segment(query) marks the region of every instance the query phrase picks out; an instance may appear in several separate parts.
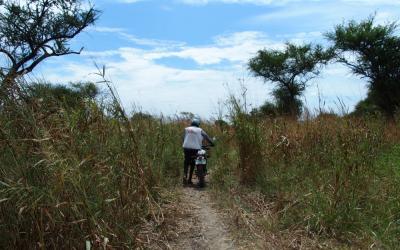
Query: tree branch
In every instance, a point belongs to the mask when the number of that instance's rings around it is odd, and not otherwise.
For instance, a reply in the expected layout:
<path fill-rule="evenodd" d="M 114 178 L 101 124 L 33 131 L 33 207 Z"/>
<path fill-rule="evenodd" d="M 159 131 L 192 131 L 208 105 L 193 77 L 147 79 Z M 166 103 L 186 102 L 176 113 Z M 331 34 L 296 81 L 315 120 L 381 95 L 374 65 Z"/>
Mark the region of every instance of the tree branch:
<path fill-rule="evenodd" d="M 72 52 L 68 42 L 80 33 L 97 19 L 97 10 L 91 7 L 85 10 L 81 9 L 78 1 L 69 1 L 39 0 L 37 1 L 28 1 L 27 5 L 24 5 L 11 2 L 7 3 L 5 12 L 1 15 L 5 25 L 1 31 L 3 36 L 0 40 L 1 45 L 4 46 L 0 50 L 10 61 L 12 65 L 3 71 L 4 75 L 13 78 L 17 77 L 32 71 L 36 66 L 48 57 L 72 54 L 80 54 L 84 48 Z M 53 7 L 58 9 L 61 13 L 53 13 Z M 7 46 L 10 48 L 8 51 Z"/>
<path fill-rule="evenodd" d="M 86 14 L 81 26 L 77 27 L 71 34 L 53 35 L 48 37 L 42 41 L 37 44 L 36 47 L 33 46 L 31 41 L 27 41 L 31 49 L 31 53 L 30 53 L 25 57 L 18 62 L 13 63 L 13 67 L 17 70 L 21 68 L 25 64 L 37 56 L 40 49 L 49 43 L 49 42 L 57 40 L 64 40 L 71 39 L 73 38 L 84 30 L 91 22 L 90 18 L 95 10 L 91 7 Z M 43 6 L 42 12 L 40 16 L 40 18 L 42 18 L 46 11 L 46 6 Z M 68 52 L 67 54 L 73 54 L 77 52 L 71 52 L 73 53 Z M 55 53 L 51 55 L 58 56 L 58 55 L 59 54 Z M 37 22 L 34 24 L 36 25 L 39 23 Z M 49 46 L 46 47 L 49 48 Z M 29 40 L 31 39 L 26 39 Z"/>
<path fill-rule="evenodd" d="M 30 72 L 41 62 L 45 59 L 51 57 L 56 56 L 60 56 L 72 54 L 79 54 L 82 52 L 83 48 L 83 47 L 78 51 L 70 51 L 61 53 L 57 53 L 53 51 L 52 53 L 45 53 L 37 59 L 31 63 L 28 67 L 22 69 L 17 72 L 17 75 L 22 75 Z M 50 47 L 49 47 L 49 48 L 53 49 Z"/>

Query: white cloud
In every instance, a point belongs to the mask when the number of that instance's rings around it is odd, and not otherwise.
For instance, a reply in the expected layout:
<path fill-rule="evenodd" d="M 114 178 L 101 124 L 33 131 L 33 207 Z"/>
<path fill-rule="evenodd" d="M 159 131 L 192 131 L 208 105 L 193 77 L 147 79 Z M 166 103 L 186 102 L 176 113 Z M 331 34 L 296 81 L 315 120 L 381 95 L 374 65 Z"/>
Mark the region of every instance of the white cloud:
<path fill-rule="evenodd" d="M 126 3 L 135 3 L 143 1 L 147 1 L 145 0 L 117 0 L 117 2 Z"/>
<path fill-rule="evenodd" d="M 87 28 L 87 31 L 91 31 L 107 33 L 120 33 L 125 31 L 124 29 L 120 28 L 111 27 L 99 26 L 92 26 Z"/>
<path fill-rule="evenodd" d="M 400 0 L 340 0 L 343 2 L 349 3 L 353 3 L 367 5 L 400 5 Z"/>
<path fill-rule="evenodd" d="M 236 4 L 245 4 L 264 5 L 283 5 L 292 2 L 298 2 L 302 0 L 177 0 L 177 2 L 193 5 L 204 5 L 214 3 Z M 315 1 L 319 1 L 317 0 L 312 0 Z"/>
<path fill-rule="evenodd" d="M 297 2 L 301 2 L 305 4 L 318 2 L 323 3 L 323 0 L 307 0 L 309 1 L 301 0 L 176 0 L 176 2 L 192 5 L 205 5 L 214 3 L 235 4 L 242 4 L 265 5 L 285 5 Z M 336 2 L 336 4 L 340 4 L 340 2 L 348 3 L 352 3 L 364 5 L 400 5 L 400 0 L 337 0 L 335 1 L 329 1 L 332 3 Z"/>
<path fill-rule="evenodd" d="M 294 8 L 286 9 L 286 8 L 282 10 L 259 15 L 253 17 L 249 19 L 249 22 L 256 23 L 264 23 L 273 20 L 282 20 L 292 18 L 305 16 L 309 16 L 315 14 L 315 13 L 320 10 L 314 7 L 315 8 Z"/>
<path fill-rule="evenodd" d="M 130 107 L 133 102 L 144 108 L 144 110 L 156 113 L 162 112 L 166 114 L 172 114 L 183 111 L 189 111 L 199 114 L 204 117 L 208 117 L 214 110 L 213 109 L 219 100 L 226 98 L 226 89 L 223 83 L 235 83 L 237 78 L 241 77 L 240 73 L 236 73 L 229 70 L 224 71 L 211 69 L 187 70 L 160 65 L 150 60 L 145 59 L 144 55 L 146 52 L 140 50 L 128 48 L 118 50 L 123 60 L 108 63 L 106 72 L 114 81 L 117 89 L 125 107 Z M 262 101 L 267 94 L 266 89 L 259 80 L 252 79 L 251 85 L 252 95 L 258 95 L 258 100 Z M 77 80 L 83 78 L 92 79 L 93 76 L 87 74 L 87 68 L 80 68 L 80 64 L 67 67 L 76 72 L 80 72 L 81 76 L 77 74 L 72 76 Z M 264 94 L 260 98 L 260 92 Z M 245 68 L 241 71 L 245 72 Z"/>
<path fill-rule="evenodd" d="M 276 38 L 278 39 L 282 39 L 289 42 L 297 44 L 311 43 L 322 42 L 321 40 L 323 39 L 323 33 L 318 31 L 314 31 L 310 32 L 303 32 L 291 34 L 287 34 L 277 35 Z"/>
<path fill-rule="evenodd" d="M 280 6 L 287 5 L 293 3 L 299 2 L 306 3 L 313 3 L 318 2 L 323 3 L 323 0 L 306 0 L 308 1 L 302 0 L 174 0 L 174 2 L 179 3 L 190 5 L 204 6 L 204 5 L 217 3 L 228 4 L 243 4 L 260 5 L 264 5 L 268 6 L 269 5 Z M 340 2 L 345 3 L 349 3 L 353 4 L 374 6 L 383 5 L 400 5 L 400 0 L 338 0 L 329 2 L 333 3 L 340 4 Z M 150 0 L 116 0 L 117 2 L 124 3 L 135 3 L 142 2 Z M 108 0 L 106 1 L 112 1 Z"/>
<path fill-rule="evenodd" d="M 219 64 L 225 60 L 231 63 L 238 63 L 245 64 L 251 56 L 252 56 L 259 50 L 267 47 L 276 49 L 284 47 L 283 43 L 270 40 L 262 32 L 249 31 L 245 32 L 241 32 L 214 37 L 214 43 L 208 46 L 196 47 L 191 47 L 185 46 L 181 47 L 177 50 L 164 51 L 158 52 L 152 52 L 146 55 L 149 59 L 158 59 L 172 57 L 176 57 L 186 59 L 191 59 L 200 65 L 206 65 Z"/>
<path fill-rule="evenodd" d="M 300 36 L 301 33 L 293 34 L 277 36 L 279 38 L 283 37 L 289 41 L 297 43 L 304 40 L 312 41 L 315 39 L 321 42 L 326 42 L 321 39 L 324 32 L 332 31 L 335 25 L 352 20 L 360 21 L 370 16 L 375 14 L 377 24 L 388 24 L 386 23 L 400 20 L 400 10 L 398 7 L 400 0 L 396 1 L 382 1 L 339 0 L 335 1 L 322 1 L 310 4 L 309 2 L 303 1 L 272 10 L 266 10 L 264 14 L 261 14 L 242 20 L 243 25 L 249 25 L 271 29 L 278 27 L 284 30 L 290 26 L 292 30 L 301 31 L 305 32 L 303 37 Z"/>
<path fill-rule="evenodd" d="M 215 37 L 214 43 L 204 47 L 189 47 L 171 48 L 167 51 L 163 48 L 141 49 L 132 47 L 120 48 L 115 50 L 95 52 L 87 51 L 82 54 L 87 59 L 82 62 L 73 62 L 63 63 L 64 68 L 45 67 L 43 73 L 48 80 L 56 82 L 62 79 L 66 82 L 71 81 L 94 80 L 95 75 L 90 73 L 96 71 L 92 61 L 102 62 L 106 63 L 106 72 L 114 81 L 125 107 L 130 107 L 133 102 L 139 104 L 147 111 L 156 113 L 160 112 L 171 114 L 182 111 L 190 111 L 207 117 L 215 111 L 218 101 L 227 99 L 227 90 L 225 84 L 236 84 L 238 78 L 246 77 L 251 98 L 255 106 L 262 103 L 268 95 L 268 88 L 258 79 L 248 77 L 246 62 L 259 49 L 269 46 L 280 47 L 281 43 L 268 40 L 264 33 L 250 32 L 227 34 Z M 200 65 L 205 65 L 198 69 L 182 69 L 158 63 L 157 59 L 167 58 L 172 56 L 192 59 Z M 224 69 L 216 69 L 209 65 L 223 61 L 223 59 L 233 63 Z M 52 63 L 61 64 L 61 62 L 53 61 Z M 61 58 L 55 60 L 67 60 Z M 237 86 L 232 86 L 233 90 Z"/>
<path fill-rule="evenodd" d="M 121 28 L 111 27 L 97 26 L 99 27 L 90 27 L 89 30 L 102 33 L 113 33 L 138 45 L 154 47 L 167 47 L 165 48 L 171 47 L 182 46 L 185 44 L 181 42 L 167 40 L 153 39 L 139 38 L 126 32 L 126 30 Z"/>
<path fill-rule="evenodd" d="M 53 59 L 58 61 L 52 61 L 57 65 L 63 64 L 64 68 L 54 67 L 44 67 L 42 72 L 48 80 L 57 82 L 61 79 L 66 82 L 71 81 L 96 80 L 95 74 L 91 74 L 96 71 L 92 61 L 106 64 L 107 74 L 113 80 L 125 107 L 129 109 L 134 104 L 142 106 L 144 111 L 149 111 L 153 113 L 163 113 L 169 115 L 185 111 L 189 111 L 207 117 L 216 112 L 218 102 L 227 98 L 228 92 L 226 85 L 227 83 L 233 92 L 239 92 L 238 79 L 244 77 L 249 101 L 254 107 L 263 103 L 269 96 L 269 92 L 273 85 L 263 83 L 260 79 L 251 77 L 247 69 L 246 63 L 259 49 L 268 48 L 283 48 L 283 42 L 270 39 L 265 33 L 253 31 L 247 31 L 217 36 L 213 39 L 213 43 L 206 46 L 195 46 L 139 48 L 131 47 L 120 48 L 116 50 L 102 51 L 97 52 L 89 51 L 82 54 L 84 59 L 79 62 L 66 62 L 64 58 Z M 330 101 L 338 96 L 349 96 L 348 104 L 353 105 L 362 95 L 362 83 L 339 67 L 335 67 L 326 69 L 322 78 L 318 79 L 320 92 Z M 159 59 L 166 59 L 170 57 L 176 57 L 184 59 L 190 59 L 197 63 L 199 67 L 185 69 L 161 63 Z M 313 107 L 317 106 L 316 83 L 307 88 L 306 96 L 307 104 Z M 308 36 L 305 34 L 298 34 L 297 37 Z M 215 67 L 221 62 L 224 67 Z"/>
<path fill-rule="evenodd" d="M 376 13 L 375 18 L 375 22 L 378 24 L 385 25 L 389 23 L 390 22 L 397 21 L 395 22 L 399 21 L 400 17 L 400 16 L 395 14 L 395 13 L 388 11 L 380 11 Z"/>
<path fill-rule="evenodd" d="M 313 81 L 305 91 L 304 98 L 307 107 L 311 108 L 311 111 L 314 111 L 320 107 L 324 110 L 332 110 L 341 113 L 343 108 L 347 111 L 351 111 L 358 101 L 364 98 L 367 92 L 367 86 L 364 80 L 362 80 L 351 73 L 348 68 L 340 64 L 332 64 L 322 71 L 321 76 Z"/>

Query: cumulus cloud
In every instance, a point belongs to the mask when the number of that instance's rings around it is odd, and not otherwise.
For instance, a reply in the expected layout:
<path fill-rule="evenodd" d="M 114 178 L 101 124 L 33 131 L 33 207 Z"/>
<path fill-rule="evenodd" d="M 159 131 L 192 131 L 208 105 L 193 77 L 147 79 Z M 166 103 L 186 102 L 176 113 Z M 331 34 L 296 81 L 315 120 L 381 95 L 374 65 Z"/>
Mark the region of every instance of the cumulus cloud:
<path fill-rule="evenodd" d="M 400 5 L 400 0 L 340 0 L 343 2 L 351 3 L 355 3 L 365 5 Z"/>
<path fill-rule="evenodd" d="M 231 63 L 246 63 L 250 57 L 255 54 L 258 50 L 265 48 L 283 48 L 284 44 L 281 42 L 276 42 L 268 39 L 264 33 L 251 31 L 222 35 L 221 35 L 214 38 L 214 43 L 207 46 L 193 47 L 187 46 L 183 46 L 176 50 L 161 52 L 154 52 L 147 55 L 149 59 L 158 59 L 172 57 L 176 57 L 186 59 L 191 59 L 200 65 L 207 65 L 218 64 L 224 61 L 227 61 Z"/>
<path fill-rule="evenodd" d="M 73 62 L 63 63 L 64 68 L 47 67 L 43 68 L 43 73 L 49 81 L 59 82 L 62 78 L 64 82 L 85 80 L 96 81 L 96 76 L 90 73 L 96 71 L 92 61 L 105 63 L 107 75 L 111 77 L 115 84 L 125 107 L 130 107 L 135 103 L 141 106 L 147 111 L 158 113 L 172 114 L 183 111 L 188 111 L 197 113 L 204 117 L 208 117 L 214 112 L 218 102 L 227 98 L 227 83 L 233 89 L 237 89 L 238 78 L 245 78 L 249 88 L 248 92 L 255 106 L 261 104 L 268 95 L 268 89 L 261 80 L 249 77 L 245 63 L 257 49 L 267 46 L 281 46 L 280 43 L 269 41 L 265 35 L 249 31 L 250 32 L 227 34 L 215 37 L 214 43 L 204 47 L 188 47 L 172 48 L 168 51 L 158 48 L 147 49 L 131 47 L 120 48 L 116 50 L 102 51 L 88 51 L 81 54 L 87 59 L 83 62 Z M 167 66 L 157 60 L 166 59 L 170 57 L 187 58 L 206 66 L 198 69 L 182 69 L 178 67 Z M 224 69 L 213 68 L 212 64 L 220 63 L 223 59 L 233 63 Z M 57 65 L 62 62 L 52 61 Z"/>
<path fill-rule="evenodd" d="M 175 3 L 178 3 L 197 6 L 203 6 L 209 4 L 217 3 L 228 4 L 240 4 L 263 5 L 270 5 L 281 6 L 293 3 L 300 2 L 306 3 L 325 2 L 322 0 L 310 0 L 306 1 L 302 0 L 174 0 Z M 361 5 L 377 6 L 378 5 L 400 5 L 400 0 L 338 0 L 330 2 L 343 3 L 353 3 Z M 124 3 L 135 3 L 142 2 L 150 0 L 117 0 L 117 2 Z M 112 1 L 108 0 L 106 1 Z"/>
<path fill-rule="evenodd" d="M 145 1 L 147 0 L 117 0 L 117 2 L 126 3 L 135 3 Z"/>
<path fill-rule="evenodd" d="M 82 54 L 85 60 L 78 62 L 67 62 L 53 61 L 56 65 L 63 64 L 64 68 L 50 67 L 43 68 L 43 73 L 49 81 L 59 82 L 61 78 L 65 82 L 86 80 L 97 81 L 96 76 L 92 73 L 96 71 L 93 62 L 106 65 L 106 71 L 113 81 L 124 105 L 129 110 L 135 104 L 142 106 L 144 110 L 154 113 L 174 114 L 183 111 L 189 111 L 207 117 L 216 112 L 219 101 L 227 99 L 229 85 L 230 91 L 239 92 L 238 79 L 245 79 L 249 103 L 255 107 L 261 104 L 267 99 L 271 99 L 269 94 L 273 85 L 264 83 L 261 79 L 251 77 L 247 69 L 246 63 L 259 49 L 268 48 L 283 48 L 284 44 L 279 40 L 274 40 L 268 37 L 265 33 L 253 31 L 247 31 L 216 36 L 211 44 L 204 46 L 157 47 L 147 48 L 126 47 L 107 51 L 87 51 Z M 323 76 L 318 81 L 318 89 L 314 81 L 307 90 L 305 98 L 308 105 L 314 107 L 319 104 L 315 102 L 321 93 L 328 99 L 335 100 L 335 96 L 350 96 L 347 102 L 353 105 L 362 96 L 363 83 L 355 80 L 349 73 L 345 73 L 343 68 L 333 67 L 325 71 Z M 160 59 L 168 60 L 170 58 L 177 58 L 193 60 L 199 67 L 193 67 L 189 69 L 183 69 L 176 66 L 164 64 Z M 224 68 L 215 66 L 223 62 Z M 299 38 L 307 34 L 298 34 Z M 58 60 L 67 60 L 60 57 Z"/>
<path fill-rule="evenodd" d="M 89 30 L 92 31 L 103 33 L 112 33 L 120 37 L 130 41 L 138 45 L 153 47 L 170 47 L 183 46 L 184 44 L 185 43 L 174 41 L 169 40 L 151 39 L 143 38 L 139 38 L 131 34 L 127 33 L 125 29 L 113 27 L 99 26 L 95 26 L 97 27 L 90 27 Z"/>
<path fill-rule="evenodd" d="M 285 5 L 297 2 L 310 3 L 321 2 L 325 2 L 322 0 L 311 0 L 307 1 L 301 0 L 176 0 L 176 2 L 193 5 L 203 5 L 215 3 L 236 4 L 242 4 L 265 5 Z M 346 3 L 355 3 L 361 5 L 400 5 L 400 0 L 337 0 L 332 2 L 341 3 L 339 2 Z"/>
<path fill-rule="evenodd" d="M 400 1 L 385 1 L 337 0 L 335 1 L 321 1 L 317 3 L 312 3 L 304 1 L 285 6 L 281 8 L 277 8 L 272 11 L 268 9 L 263 13 L 246 18 L 241 22 L 247 25 L 255 25 L 259 27 L 265 27 L 284 26 L 290 23 L 298 30 L 306 30 L 309 34 L 312 28 L 314 33 L 317 32 L 321 33 L 332 30 L 334 26 L 342 22 L 353 20 L 358 21 L 375 14 L 377 24 L 385 24 L 389 21 L 398 21 L 400 18 L 400 12 L 398 6 Z"/>
<path fill-rule="evenodd" d="M 204 5 L 214 3 L 236 4 L 244 4 L 263 5 L 283 5 L 292 2 L 297 2 L 301 0 L 177 0 L 177 2 L 193 5 Z M 317 0 L 312 0 L 315 1 L 319 1 Z"/>

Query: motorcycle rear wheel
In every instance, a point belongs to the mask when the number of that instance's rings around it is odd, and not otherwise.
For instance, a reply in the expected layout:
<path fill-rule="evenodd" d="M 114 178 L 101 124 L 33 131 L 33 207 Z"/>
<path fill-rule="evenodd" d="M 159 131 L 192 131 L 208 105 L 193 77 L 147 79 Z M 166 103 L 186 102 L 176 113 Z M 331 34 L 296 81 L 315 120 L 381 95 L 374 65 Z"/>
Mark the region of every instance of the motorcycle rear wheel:
<path fill-rule="evenodd" d="M 196 165 L 198 181 L 198 185 L 201 189 L 202 188 L 205 186 L 205 173 L 204 169 L 205 171 L 204 165 Z"/>

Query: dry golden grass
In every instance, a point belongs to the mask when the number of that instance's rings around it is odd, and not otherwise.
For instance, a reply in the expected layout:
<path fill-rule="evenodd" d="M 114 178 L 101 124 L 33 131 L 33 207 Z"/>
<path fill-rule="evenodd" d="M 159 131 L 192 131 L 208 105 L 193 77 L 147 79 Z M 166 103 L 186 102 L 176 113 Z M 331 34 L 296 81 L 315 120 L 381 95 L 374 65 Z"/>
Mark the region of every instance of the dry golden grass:
<path fill-rule="evenodd" d="M 398 174 L 400 161 L 399 128 L 398 124 L 376 119 L 359 119 L 347 117 L 319 117 L 302 121 L 284 118 L 272 119 L 261 119 L 249 116 L 238 104 L 232 111 L 233 131 L 224 137 L 224 151 L 218 152 L 213 178 L 214 188 L 218 193 L 229 193 L 227 205 L 236 211 L 233 221 L 241 227 L 248 228 L 249 234 L 258 235 L 274 248 L 279 245 L 284 248 L 308 248 L 375 247 L 392 248 L 398 245 L 400 230 L 398 222 L 398 212 L 400 208 L 400 175 Z"/>
<path fill-rule="evenodd" d="M 50 97 L 44 101 L 27 97 L 7 100 L 1 104 L 0 117 L 0 212 L 0 248 L 56 248 L 79 249 L 84 248 L 87 240 L 95 247 L 128 248 L 140 247 L 144 244 L 141 236 L 150 225 L 155 228 L 164 224 L 166 207 L 162 204 L 166 199 L 161 190 L 179 178 L 180 162 L 180 135 L 179 126 L 172 125 L 161 118 L 143 117 L 131 121 L 123 111 L 116 97 L 113 93 L 109 98 L 101 101 L 84 98 L 76 101 L 73 107 Z"/>

